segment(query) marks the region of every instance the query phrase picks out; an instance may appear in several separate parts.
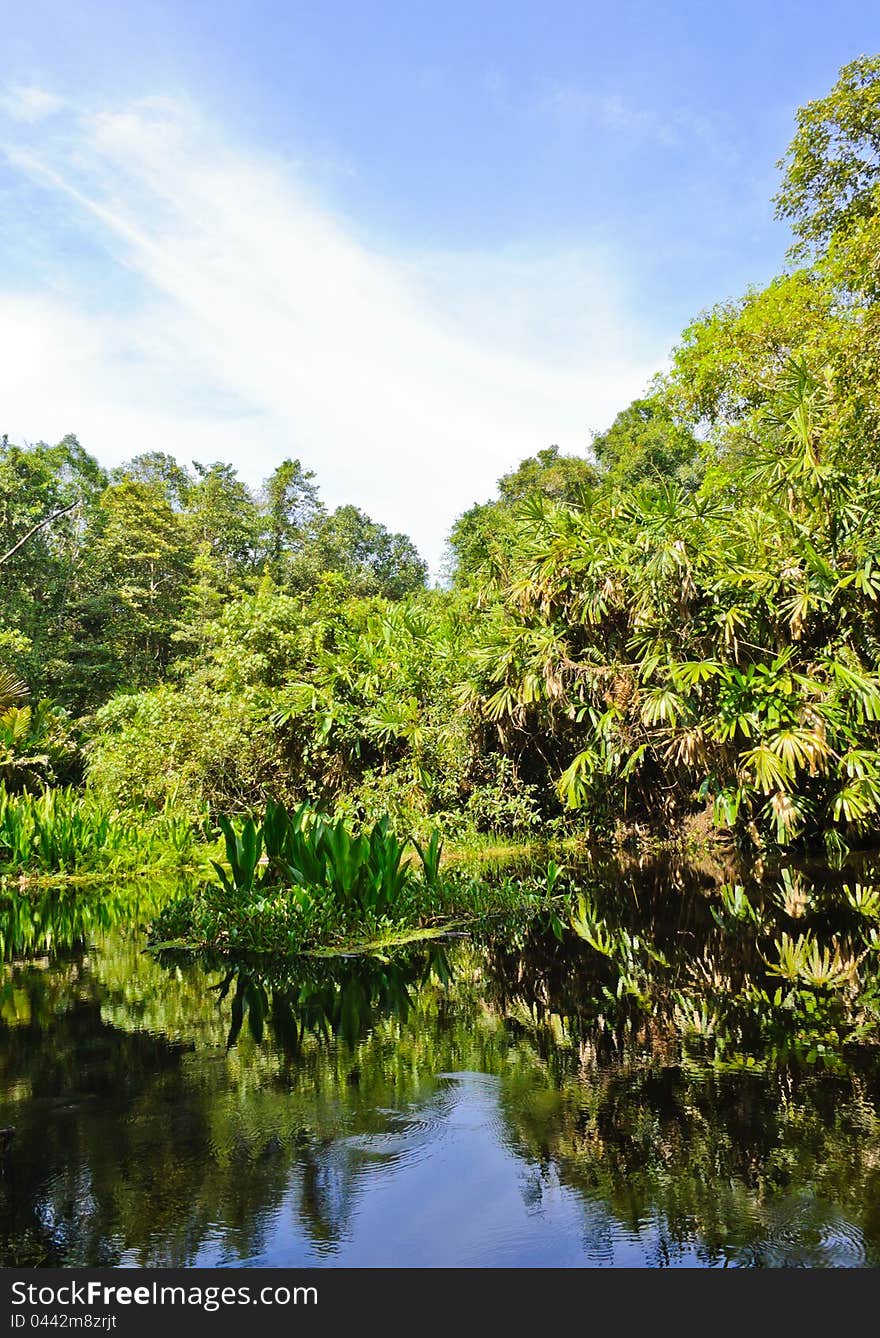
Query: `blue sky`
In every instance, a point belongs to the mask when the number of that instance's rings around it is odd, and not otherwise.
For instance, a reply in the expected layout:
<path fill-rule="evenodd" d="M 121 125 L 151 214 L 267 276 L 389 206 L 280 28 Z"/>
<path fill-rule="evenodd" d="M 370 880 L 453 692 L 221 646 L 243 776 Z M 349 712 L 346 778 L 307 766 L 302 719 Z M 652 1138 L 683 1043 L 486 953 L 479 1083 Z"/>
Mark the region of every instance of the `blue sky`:
<path fill-rule="evenodd" d="M 748 2 L 550 3 L 290 3 L 286 0 L 130 0 L 31 1 L 5 17 L 0 123 L 0 297 L 2 429 L 15 440 L 54 439 L 71 430 L 107 464 L 156 446 L 187 460 L 230 459 L 254 485 L 289 453 L 316 469 L 327 502 L 357 501 L 379 520 L 410 532 L 436 567 L 450 521 L 519 459 L 552 442 L 576 452 L 648 383 L 683 326 L 701 309 L 779 271 L 788 239 L 769 202 L 797 106 L 827 91 L 845 60 L 880 48 L 880 4 Z"/>

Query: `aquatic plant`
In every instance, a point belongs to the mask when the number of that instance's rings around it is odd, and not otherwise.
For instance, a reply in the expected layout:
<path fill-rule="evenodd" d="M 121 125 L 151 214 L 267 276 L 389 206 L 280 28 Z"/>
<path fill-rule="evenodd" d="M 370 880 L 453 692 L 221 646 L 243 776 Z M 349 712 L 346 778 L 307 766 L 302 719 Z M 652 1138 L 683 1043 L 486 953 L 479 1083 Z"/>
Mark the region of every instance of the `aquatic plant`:
<path fill-rule="evenodd" d="M 131 811 L 121 812 L 97 796 L 68 787 L 47 789 L 36 795 L 29 793 L 11 794 L 0 781 L 0 873 L 68 873 L 154 868 L 169 863 L 182 863 L 194 853 L 198 835 L 197 827 L 187 818 L 170 810 L 150 816 Z"/>
<path fill-rule="evenodd" d="M 231 820 L 223 816 L 218 821 L 224 836 L 229 872 L 217 861 L 213 866 L 228 893 L 249 894 L 256 888 L 285 887 L 302 897 L 329 899 L 340 907 L 352 907 L 365 916 L 378 917 L 397 906 L 406 888 L 416 875 L 409 862 L 403 862 L 408 843 L 396 835 L 385 816 L 368 831 L 355 836 L 343 818 L 334 818 L 301 806 L 291 815 L 281 803 L 270 803 L 259 825 L 249 816 L 237 831 Z M 439 836 L 434 837 L 421 857 L 426 868 L 436 880 L 440 849 Z"/>
<path fill-rule="evenodd" d="M 438 883 L 443 845 L 439 829 L 435 828 L 432 832 L 429 841 L 423 846 L 413 837 L 413 844 L 421 861 L 425 878 L 429 886 L 434 886 Z"/>
<path fill-rule="evenodd" d="M 544 873 L 512 877 L 496 871 L 477 876 L 455 862 L 441 868 L 442 841 L 436 829 L 424 844 L 399 836 L 386 815 L 359 832 L 342 816 L 330 816 L 303 804 L 291 812 L 273 801 L 259 821 L 250 815 L 238 824 L 226 817 L 217 820 L 227 849 L 225 862 L 212 861 L 217 880 L 170 902 L 153 923 L 151 942 L 285 954 L 331 945 L 382 944 L 407 936 L 436 932 L 460 917 L 470 920 L 501 913 L 548 916 L 558 932 L 564 895 L 557 889 L 564 870 L 551 859 Z"/>

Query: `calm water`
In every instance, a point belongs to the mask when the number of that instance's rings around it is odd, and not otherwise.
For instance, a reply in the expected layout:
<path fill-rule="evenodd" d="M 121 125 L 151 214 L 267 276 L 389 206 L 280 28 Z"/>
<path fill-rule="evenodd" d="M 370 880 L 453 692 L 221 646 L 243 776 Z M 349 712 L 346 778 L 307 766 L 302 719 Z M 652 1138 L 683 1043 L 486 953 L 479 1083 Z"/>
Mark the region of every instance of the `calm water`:
<path fill-rule="evenodd" d="M 720 1072 L 684 1058 L 660 1025 L 614 1026 L 598 1007 L 588 948 L 537 929 L 417 949 L 388 961 L 353 959 L 266 971 L 146 954 L 131 905 L 85 907 L 74 900 L 32 914 L 31 950 L 0 968 L 0 1126 L 9 1127 L 0 1180 L 0 1243 L 6 1263 L 66 1265 L 424 1265 L 585 1266 L 875 1265 L 880 1259 L 880 1067 L 872 1056 L 839 1071 Z M 680 938 L 694 932 L 691 911 L 680 911 L 671 932 Z"/>

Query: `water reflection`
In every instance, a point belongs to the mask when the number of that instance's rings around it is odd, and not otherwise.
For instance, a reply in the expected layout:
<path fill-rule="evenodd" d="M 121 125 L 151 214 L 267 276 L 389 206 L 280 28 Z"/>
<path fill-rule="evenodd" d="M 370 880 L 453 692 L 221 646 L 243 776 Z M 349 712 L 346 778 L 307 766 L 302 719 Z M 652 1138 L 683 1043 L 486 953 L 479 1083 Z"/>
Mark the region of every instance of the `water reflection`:
<path fill-rule="evenodd" d="M 3 971 L 0 1001 L 0 1126 L 16 1130 L 0 1146 L 0 1244 L 5 1262 L 41 1265 L 308 1264 L 693 1265 L 876 1264 L 880 1258 L 880 1071 L 873 1049 L 863 1044 L 831 1069 L 792 1065 L 761 1072 L 724 1071 L 686 1043 L 674 1023 L 673 988 L 647 1016 L 625 991 L 615 1003 L 614 966 L 571 933 L 559 940 L 538 924 L 377 958 L 302 961 L 269 969 L 263 963 L 147 953 L 131 923 L 145 917 L 122 893 L 90 918 L 61 901 L 60 928 L 19 937 Z M 743 972 L 743 951 L 718 965 L 725 932 L 699 887 L 675 889 L 637 870 L 639 931 L 658 945 L 674 977 L 694 959 L 693 938 L 712 969 Z"/>
<path fill-rule="evenodd" d="M 151 918 L 171 890 L 166 886 L 146 882 L 115 886 L 88 881 L 81 885 L 74 881 L 58 885 L 17 883 L 3 876 L 0 880 L 0 962 L 58 953 L 85 946 L 88 940 L 122 922 L 135 928 Z"/>

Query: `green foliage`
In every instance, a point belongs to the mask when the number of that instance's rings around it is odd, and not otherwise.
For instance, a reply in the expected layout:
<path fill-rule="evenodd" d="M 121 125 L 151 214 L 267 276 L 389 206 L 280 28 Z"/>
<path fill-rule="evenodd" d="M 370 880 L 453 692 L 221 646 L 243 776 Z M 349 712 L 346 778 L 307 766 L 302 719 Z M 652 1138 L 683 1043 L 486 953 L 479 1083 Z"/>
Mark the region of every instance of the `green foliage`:
<path fill-rule="evenodd" d="M 88 749 L 89 785 L 113 804 L 140 804 L 155 809 L 168 803 L 196 816 L 207 808 L 242 810 L 265 802 L 273 793 L 294 801 L 285 739 L 271 723 L 272 703 L 256 690 L 220 693 L 197 680 L 181 691 L 164 684 L 146 693 L 120 695 L 112 700 L 94 717 L 95 734 Z"/>
<path fill-rule="evenodd" d="M 8 554 L 0 564 L 0 645 L 13 656 L 8 663 L 41 695 L 54 685 L 71 593 L 71 575 L 78 567 L 82 549 L 84 521 L 96 505 L 107 481 L 105 473 L 72 435 L 53 447 L 41 442 L 27 449 L 10 444 L 5 437 L 0 440 L 0 552 Z"/>
<path fill-rule="evenodd" d="M 269 571 L 276 581 L 283 582 L 291 556 L 300 553 L 308 536 L 323 513 L 312 471 L 304 470 L 299 460 L 286 459 L 272 474 L 265 486 L 268 527 L 268 547 Z"/>
<path fill-rule="evenodd" d="M 356 506 L 341 506 L 328 515 L 319 513 L 287 563 L 284 579 L 295 588 L 306 591 L 315 589 L 326 572 L 340 576 L 349 595 L 364 597 L 375 595 L 395 601 L 414 591 L 424 588 L 427 575 L 426 565 L 407 536 L 389 531 L 386 527 L 374 521 Z"/>
<path fill-rule="evenodd" d="M 9 670 L 0 666 L 0 711 L 6 711 L 17 708 L 18 704 L 29 694 L 25 683 Z"/>
<path fill-rule="evenodd" d="M 12 791 L 55 783 L 77 771 L 78 753 L 66 714 L 46 699 L 33 704 L 27 702 L 28 686 L 14 674 L 0 666 L 0 781 Z"/>
<path fill-rule="evenodd" d="M 862 219 L 876 212 L 876 189 L 880 181 L 880 56 L 860 56 L 841 69 L 837 83 L 827 96 L 810 102 L 797 113 L 797 132 L 780 166 L 784 169 L 783 183 L 776 198 L 778 216 L 791 220 L 797 236 L 804 244 L 823 247 L 834 235 L 847 232 Z"/>
<path fill-rule="evenodd" d="M 672 369 L 663 391 L 671 412 L 688 423 L 727 427 L 740 423 L 765 403 L 782 369 L 792 358 L 805 357 L 822 366 L 846 336 L 846 325 L 836 306 L 833 286 L 825 273 L 802 269 L 775 278 L 765 289 L 750 289 L 741 299 L 722 302 L 687 326 L 673 354 Z M 738 442 L 725 438 L 725 456 L 736 449 Z"/>
<path fill-rule="evenodd" d="M 49 693 L 79 711 L 92 711 L 116 691 L 149 688 L 168 675 L 175 657 L 202 651 L 207 628 L 231 601 L 251 593 L 265 573 L 308 599 L 329 572 L 336 573 L 350 595 L 376 594 L 394 599 L 425 585 L 426 567 L 406 536 L 391 533 L 354 507 L 340 507 L 329 516 L 320 502 L 312 474 L 295 461 L 283 461 L 256 497 L 227 463 L 194 464 L 191 472 L 160 450 L 137 456 L 108 476 L 71 436 L 54 446 L 17 447 L 2 439 L 0 454 L 0 649 L 19 673 L 41 694 Z"/>
<path fill-rule="evenodd" d="M 332 819 L 301 806 L 291 815 L 281 804 L 271 803 L 259 827 L 249 816 L 238 831 L 225 816 L 218 819 L 224 836 L 229 873 L 219 863 L 214 866 L 227 893 L 246 894 L 283 883 L 300 904 L 313 899 L 334 904 L 346 923 L 353 919 L 373 922 L 396 909 L 414 876 L 410 863 L 403 863 L 407 844 L 398 838 L 385 817 L 361 835 L 354 835 L 343 818 Z M 428 846 L 439 859 L 439 845 Z M 261 857 L 264 848 L 266 859 L 261 869 Z"/>
<path fill-rule="evenodd" d="M 425 880 L 430 887 L 437 886 L 440 874 L 440 864 L 442 856 L 442 841 L 439 829 L 435 828 L 432 832 L 429 841 L 423 846 L 414 839 L 413 844 L 422 863 Z"/>
<path fill-rule="evenodd" d="M 261 855 L 263 839 L 262 829 L 258 830 L 252 818 L 246 820 L 240 833 L 236 832 L 228 818 L 221 816 L 218 820 L 224 839 L 227 859 L 230 866 L 231 876 L 214 860 L 214 867 L 226 890 L 247 893 L 253 891 L 254 879 Z"/>
<path fill-rule="evenodd" d="M 448 564 L 456 585 L 466 585 L 478 578 L 486 565 L 497 566 L 508 558 L 516 542 L 518 505 L 531 496 L 540 496 L 568 504 L 576 504 L 597 481 L 597 471 L 591 461 L 579 456 L 561 455 L 557 446 L 551 446 L 522 461 L 517 469 L 502 477 L 498 483 L 499 499 L 475 505 L 456 519 L 450 534 Z"/>
<path fill-rule="evenodd" d="M 861 469 L 827 426 L 832 411 L 826 383 L 799 361 L 789 363 L 761 412 L 762 435 L 740 462 L 741 489 L 719 494 L 707 486 L 693 495 L 670 486 L 629 496 L 598 492 L 579 510 L 534 500 L 522 511 L 517 580 L 495 582 L 498 612 L 490 640 L 476 651 L 468 701 L 487 720 L 542 740 L 542 752 L 560 760 L 560 794 L 567 806 L 597 815 L 665 808 L 666 817 L 711 798 L 717 821 L 782 842 L 819 831 L 868 832 L 878 805 L 878 630 L 880 503 L 873 469 Z"/>
<path fill-rule="evenodd" d="M 79 793 L 71 787 L 48 789 L 39 794 L 10 794 L 0 781 L 0 872 L 22 874 L 110 872 L 122 869 L 147 870 L 166 864 L 181 866 L 194 857 L 197 831 L 189 820 L 172 812 L 165 812 L 148 819 L 133 812 L 119 813 L 93 795 Z"/>
<path fill-rule="evenodd" d="M 399 838 L 387 816 L 358 830 L 342 817 L 332 817 L 302 804 L 291 813 L 282 804 L 269 803 L 260 822 L 249 816 L 238 825 L 224 817 L 218 820 L 225 841 L 226 862 L 212 861 L 218 880 L 169 901 L 151 928 L 152 942 L 275 954 L 296 953 L 334 944 L 349 947 L 367 941 L 375 948 L 398 940 L 441 933 L 450 920 L 474 919 L 501 912 L 525 915 L 546 914 L 564 896 L 558 887 L 564 871 L 551 859 L 544 875 L 517 879 L 489 874 L 477 878 L 463 869 L 442 865 L 442 840 L 436 828 L 424 844 Z"/>
<path fill-rule="evenodd" d="M 12 706 L 0 712 L 0 779 L 11 791 L 56 784 L 79 774 L 79 752 L 71 730 L 71 722 L 65 713 L 49 700 L 44 699 L 36 703 Z"/>
<path fill-rule="evenodd" d="M 626 491 L 646 480 L 659 484 L 666 480 L 676 479 L 686 486 L 696 486 L 700 479 L 699 443 L 690 429 L 676 420 L 667 400 L 658 394 L 648 398 L 638 399 L 618 414 L 610 428 L 593 436 L 592 447 L 600 466 L 604 483 Z"/>

